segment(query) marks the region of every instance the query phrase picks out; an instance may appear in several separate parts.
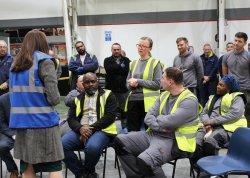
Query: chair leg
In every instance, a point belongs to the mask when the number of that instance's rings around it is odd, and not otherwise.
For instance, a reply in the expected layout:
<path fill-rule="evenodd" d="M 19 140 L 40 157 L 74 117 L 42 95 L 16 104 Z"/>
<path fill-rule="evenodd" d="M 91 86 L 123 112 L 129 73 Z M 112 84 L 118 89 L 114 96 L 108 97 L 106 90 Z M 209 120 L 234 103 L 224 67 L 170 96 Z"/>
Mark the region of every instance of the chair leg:
<path fill-rule="evenodd" d="M 117 166 L 119 175 L 119 178 L 121 178 L 121 174 L 120 169 L 118 157 L 116 153 L 115 154 L 115 169 L 117 164 Z"/>
<path fill-rule="evenodd" d="M 173 165 L 172 178 L 176 177 L 175 176 L 175 174 L 176 164 L 178 159 L 176 159 L 172 161 L 167 162 L 172 165 Z"/>
<path fill-rule="evenodd" d="M 40 172 L 40 178 L 44 177 L 43 176 L 43 172 Z"/>
<path fill-rule="evenodd" d="M 104 160 L 103 173 L 103 178 L 105 178 L 106 164 L 107 148 L 105 148 L 105 150 L 103 152 L 104 156 Z"/>
<path fill-rule="evenodd" d="M 2 170 L 3 172 L 2 167 L 2 159 L 0 157 L 0 174 L 1 178 L 3 177 L 3 175 Z"/>
<path fill-rule="evenodd" d="M 67 178 L 68 169 L 65 163 L 65 178 Z"/>
<path fill-rule="evenodd" d="M 190 159 L 189 158 L 190 166 L 190 177 L 196 178 L 195 175 L 195 173 L 193 165 Z M 197 171 L 197 175 L 198 177 L 198 173 Z"/>

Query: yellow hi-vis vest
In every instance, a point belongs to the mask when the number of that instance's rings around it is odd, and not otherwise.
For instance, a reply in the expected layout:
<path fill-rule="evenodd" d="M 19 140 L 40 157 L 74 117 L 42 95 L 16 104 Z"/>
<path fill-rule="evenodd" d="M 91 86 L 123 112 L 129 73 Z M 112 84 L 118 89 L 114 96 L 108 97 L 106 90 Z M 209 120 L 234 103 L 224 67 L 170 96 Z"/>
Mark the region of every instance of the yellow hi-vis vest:
<path fill-rule="evenodd" d="M 105 93 L 104 94 L 100 96 L 100 120 L 103 116 L 105 111 L 105 107 L 106 101 L 108 97 L 110 94 L 111 90 L 105 90 Z M 102 129 L 103 132 L 111 134 L 117 134 L 117 130 L 115 122 L 113 122 L 113 123 L 104 129 Z M 80 101 L 76 96 L 75 100 L 76 110 L 76 117 L 78 117 L 81 112 L 81 106 Z"/>
<path fill-rule="evenodd" d="M 175 136 L 177 143 L 178 147 L 180 150 L 192 153 L 195 151 L 196 147 L 196 135 L 198 128 L 199 117 L 199 113 L 197 113 L 197 118 L 191 122 L 189 122 L 179 127 L 175 130 Z M 170 113 L 171 114 L 175 112 L 180 102 L 187 98 L 194 97 L 197 101 L 197 98 L 192 92 L 187 89 L 185 89 L 178 97 Z M 170 92 L 166 91 L 162 93 L 160 97 L 160 104 L 159 113 L 162 114 L 163 108 L 166 102 L 170 95 Z M 197 108 L 197 110 L 200 110 L 200 108 Z M 201 107 L 200 104 L 199 107 Z"/>
<path fill-rule="evenodd" d="M 238 96 L 244 95 L 243 93 L 239 92 L 235 92 L 230 94 L 229 93 L 225 94 L 222 98 L 220 108 L 220 113 L 222 116 L 229 112 L 231 105 L 233 100 Z M 223 123 L 223 128 L 228 131 L 233 132 L 239 127 L 247 127 L 247 121 L 244 115 L 244 113 L 241 118 L 237 121 L 232 123 L 224 124 Z M 212 100 L 214 96 L 210 96 L 209 98 L 208 105 L 208 110 L 209 110 Z"/>
<path fill-rule="evenodd" d="M 144 101 L 144 106 L 145 112 L 148 112 L 150 108 L 154 103 L 159 96 L 160 94 L 160 88 L 159 90 L 155 90 L 149 89 L 144 87 L 143 89 Z M 159 62 L 159 61 L 151 57 L 149 58 L 143 73 L 143 80 L 151 80 L 152 82 L 154 75 L 153 77 L 155 67 L 156 67 Z M 134 72 L 136 68 L 139 61 L 139 58 L 138 60 L 132 61 L 130 64 L 130 69 L 132 78 L 134 78 Z M 128 96 L 127 99 L 125 107 L 125 111 L 127 111 L 127 106 L 129 97 L 131 95 L 131 91 Z"/>

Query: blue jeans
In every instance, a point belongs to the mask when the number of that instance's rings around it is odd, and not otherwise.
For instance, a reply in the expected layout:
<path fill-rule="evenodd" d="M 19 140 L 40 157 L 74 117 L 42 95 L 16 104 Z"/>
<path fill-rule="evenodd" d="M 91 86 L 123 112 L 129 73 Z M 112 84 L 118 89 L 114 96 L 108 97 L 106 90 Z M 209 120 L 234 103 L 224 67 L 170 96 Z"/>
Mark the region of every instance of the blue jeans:
<path fill-rule="evenodd" d="M 110 142 L 110 138 L 103 132 L 99 131 L 100 132 L 95 132 L 87 141 L 85 145 L 80 140 L 80 134 L 73 131 L 68 131 L 62 138 L 62 142 L 65 156 L 64 161 L 66 165 L 74 174 L 76 178 L 80 177 L 84 173 L 90 173 L 95 172 L 95 167 L 99 160 L 102 152 L 104 148 L 108 146 Z M 78 158 L 74 151 L 79 149 L 84 150 L 85 156 L 85 162 L 84 167 L 81 162 Z"/>
<path fill-rule="evenodd" d="M 16 165 L 12 156 L 10 152 L 11 148 L 12 149 L 14 145 L 14 140 L 12 138 L 0 133 L 0 156 L 1 158 L 5 163 L 8 171 L 11 172 L 15 170 L 18 170 L 17 165 Z"/>

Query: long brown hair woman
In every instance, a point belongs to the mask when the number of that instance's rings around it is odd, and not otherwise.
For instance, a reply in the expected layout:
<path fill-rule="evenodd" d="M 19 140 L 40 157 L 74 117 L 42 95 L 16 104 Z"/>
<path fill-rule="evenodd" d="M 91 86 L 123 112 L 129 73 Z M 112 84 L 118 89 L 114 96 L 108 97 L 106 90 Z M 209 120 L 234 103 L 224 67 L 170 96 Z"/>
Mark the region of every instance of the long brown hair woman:
<path fill-rule="evenodd" d="M 54 108 L 60 101 L 60 95 L 57 86 L 57 80 L 54 60 L 47 54 L 49 50 L 45 34 L 38 30 L 32 30 L 26 34 L 20 51 L 14 60 L 10 75 L 10 88 L 11 94 L 10 98 L 11 104 L 10 127 L 16 129 L 16 138 L 14 148 L 14 157 L 21 160 L 20 170 L 23 178 L 36 178 L 35 172 L 49 172 L 49 178 L 62 178 L 62 166 L 61 161 L 64 156 L 58 126 L 59 118 Z"/>

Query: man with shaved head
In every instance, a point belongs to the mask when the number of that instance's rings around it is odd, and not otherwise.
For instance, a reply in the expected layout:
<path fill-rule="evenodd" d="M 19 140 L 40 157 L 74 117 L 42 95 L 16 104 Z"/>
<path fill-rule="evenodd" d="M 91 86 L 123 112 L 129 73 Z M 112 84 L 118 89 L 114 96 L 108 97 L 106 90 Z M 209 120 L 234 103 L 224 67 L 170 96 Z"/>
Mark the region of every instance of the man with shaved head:
<path fill-rule="evenodd" d="M 5 41 L 4 40 L 0 40 L 0 95 L 1 95 L 8 92 L 9 84 L 8 85 L 9 77 L 9 72 L 11 65 L 13 61 L 13 57 L 8 53 L 7 52 L 7 45 Z"/>
<path fill-rule="evenodd" d="M 114 124 L 116 112 L 116 99 L 114 94 L 109 90 L 104 90 L 98 87 L 98 83 L 97 79 L 96 74 L 92 73 L 86 73 L 83 77 L 83 82 L 84 92 L 76 97 L 70 108 L 70 112 L 68 120 L 68 123 L 72 131 L 67 132 L 62 138 L 63 145 L 65 157 L 64 161 L 67 166 L 74 174 L 76 178 L 94 178 L 99 177 L 95 171 L 95 167 L 99 160 L 103 149 L 107 147 L 117 133 L 115 122 Z M 84 150 L 85 156 L 85 162 L 83 167 L 82 164 L 77 158 L 77 157 L 73 151 L 79 149 Z"/>

